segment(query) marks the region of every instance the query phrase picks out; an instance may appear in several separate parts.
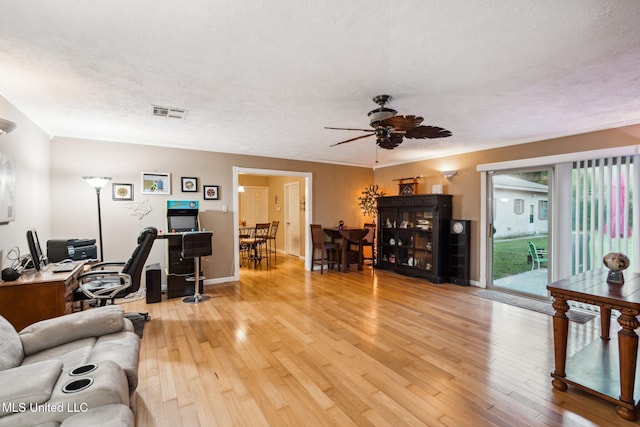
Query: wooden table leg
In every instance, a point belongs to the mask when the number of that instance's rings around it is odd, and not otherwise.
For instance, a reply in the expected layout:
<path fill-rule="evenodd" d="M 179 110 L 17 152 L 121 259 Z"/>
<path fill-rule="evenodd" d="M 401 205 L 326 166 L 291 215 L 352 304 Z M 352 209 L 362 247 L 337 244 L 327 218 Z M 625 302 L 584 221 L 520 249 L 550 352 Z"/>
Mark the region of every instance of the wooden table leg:
<path fill-rule="evenodd" d="M 552 382 L 553 387 L 558 390 L 563 391 L 567 391 L 567 384 L 555 377 L 566 377 L 566 358 L 568 331 L 568 317 L 566 316 L 569 306 L 565 299 L 561 297 L 555 297 L 553 304 L 555 311 L 553 318 L 554 336 L 555 369 L 552 375 L 554 378 Z"/>
<path fill-rule="evenodd" d="M 349 246 L 347 238 L 343 238 L 342 241 L 342 269 L 343 273 L 348 271 L 348 266 L 347 262 L 348 258 L 348 250 Z"/>
<path fill-rule="evenodd" d="M 634 421 L 636 417 L 634 399 L 634 389 L 636 369 L 638 344 L 638 336 L 634 331 L 640 324 L 635 316 L 623 313 L 617 318 L 621 328 L 618 333 L 619 356 L 620 368 L 620 387 L 621 389 L 620 400 L 630 406 L 618 406 L 617 411 L 618 415 L 627 420 Z"/>
<path fill-rule="evenodd" d="M 610 326 L 611 312 L 611 308 L 602 306 L 600 307 L 601 321 L 601 338 L 606 340 L 610 340 Z"/>

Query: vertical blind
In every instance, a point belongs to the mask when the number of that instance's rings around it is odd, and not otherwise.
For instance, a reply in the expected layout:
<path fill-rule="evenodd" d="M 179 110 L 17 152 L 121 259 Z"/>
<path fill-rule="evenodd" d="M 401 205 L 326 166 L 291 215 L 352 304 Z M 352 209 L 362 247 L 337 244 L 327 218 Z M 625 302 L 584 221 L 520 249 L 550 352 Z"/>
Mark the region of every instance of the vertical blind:
<path fill-rule="evenodd" d="M 634 199 L 640 196 L 637 155 L 615 157 L 574 162 L 572 175 L 573 197 L 572 224 L 572 272 L 575 274 L 597 268 L 603 268 L 602 257 L 609 252 L 622 252 L 631 259 L 630 271 L 638 271 L 640 252 L 639 248 L 640 240 L 638 235 L 640 228 L 638 218 L 640 214 L 639 209 L 633 209 Z"/>

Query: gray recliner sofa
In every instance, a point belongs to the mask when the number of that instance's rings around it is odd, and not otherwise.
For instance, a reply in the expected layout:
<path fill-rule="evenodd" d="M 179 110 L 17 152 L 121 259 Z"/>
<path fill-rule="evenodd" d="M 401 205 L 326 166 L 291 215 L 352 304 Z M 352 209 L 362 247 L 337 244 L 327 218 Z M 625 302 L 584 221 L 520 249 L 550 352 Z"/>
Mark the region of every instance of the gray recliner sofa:
<path fill-rule="evenodd" d="M 53 426 L 96 425 L 134 426 L 135 391 L 137 386 L 140 340 L 130 320 L 126 318 L 120 306 L 110 305 L 46 320 L 32 324 L 18 333 L 7 320 L 0 316 L 0 426 Z"/>

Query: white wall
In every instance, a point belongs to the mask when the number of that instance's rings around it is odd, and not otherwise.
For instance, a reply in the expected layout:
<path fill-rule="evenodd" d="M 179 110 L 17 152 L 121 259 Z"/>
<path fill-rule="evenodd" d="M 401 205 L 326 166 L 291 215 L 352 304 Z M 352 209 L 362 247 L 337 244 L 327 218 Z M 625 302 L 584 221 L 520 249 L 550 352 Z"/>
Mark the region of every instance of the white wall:
<path fill-rule="evenodd" d="M 16 176 L 15 201 L 15 220 L 5 224 L 0 224 L 0 256 L 2 269 L 10 266 L 11 261 L 6 258 L 11 248 L 18 247 L 21 254 L 28 254 L 28 248 L 26 242 L 26 231 L 31 228 L 37 229 L 40 239 L 46 241 L 50 233 L 50 203 L 51 199 L 49 174 L 50 166 L 49 162 L 50 148 L 48 135 L 29 119 L 4 99 L 0 96 L 0 117 L 17 123 L 17 128 L 12 132 L 0 137 L 0 153 L 12 159 Z"/>
<path fill-rule="evenodd" d="M 531 234 L 548 234 L 548 220 L 543 220 L 539 218 L 539 201 L 548 201 L 548 193 L 535 193 L 531 191 L 495 188 L 494 193 L 495 207 L 494 226 L 496 230 L 494 236 L 496 238 L 506 238 L 512 236 L 519 236 Z M 520 199 L 524 201 L 523 210 L 521 214 L 514 213 L 514 204 L 516 199 Z M 533 223 L 530 223 L 530 205 L 533 205 Z"/>

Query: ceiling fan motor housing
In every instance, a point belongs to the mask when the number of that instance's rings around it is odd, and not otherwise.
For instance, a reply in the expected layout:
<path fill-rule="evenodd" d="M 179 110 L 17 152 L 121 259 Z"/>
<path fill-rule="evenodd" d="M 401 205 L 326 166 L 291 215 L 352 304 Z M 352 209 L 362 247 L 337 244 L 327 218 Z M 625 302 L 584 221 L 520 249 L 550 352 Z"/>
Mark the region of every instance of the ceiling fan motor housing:
<path fill-rule="evenodd" d="M 385 107 L 380 107 L 373 110 L 368 113 L 370 120 L 370 125 L 374 127 L 381 121 L 382 121 L 395 116 L 397 113 L 397 111 L 393 109 Z"/>

